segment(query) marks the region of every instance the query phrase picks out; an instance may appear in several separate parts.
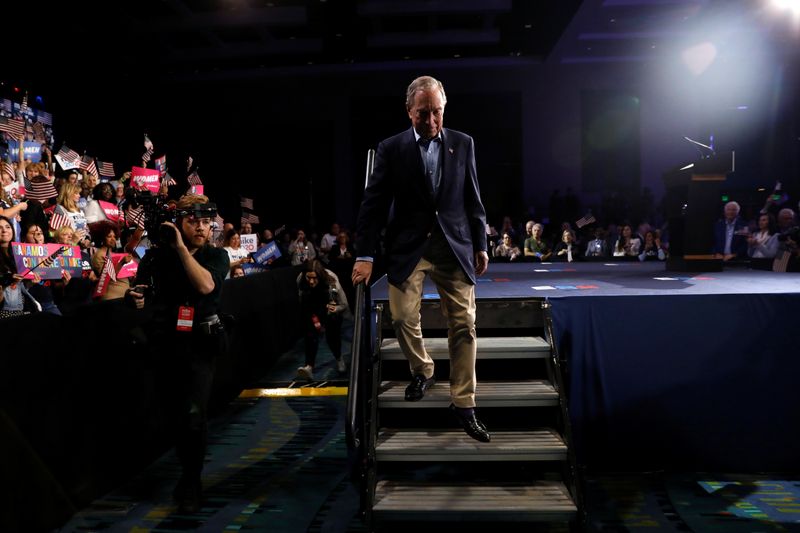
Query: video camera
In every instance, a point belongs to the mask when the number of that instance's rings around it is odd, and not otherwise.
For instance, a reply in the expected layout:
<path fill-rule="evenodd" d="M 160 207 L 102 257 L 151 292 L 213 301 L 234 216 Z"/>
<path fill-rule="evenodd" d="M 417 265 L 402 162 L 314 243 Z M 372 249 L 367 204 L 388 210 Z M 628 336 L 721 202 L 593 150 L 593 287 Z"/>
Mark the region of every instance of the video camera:
<path fill-rule="evenodd" d="M 178 217 L 193 216 L 197 218 L 217 218 L 217 208 L 214 203 L 196 204 L 188 208 L 177 209 L 174 204 L 162 196 L 153 194 L 146 190 L 126 189 L 125 196 L 126 204 L 134 208 L 141 208 L 144 215 L 144 227 L 151 239 L 156 238 L 158 243 L 167 245 L 173 242 L 176 233 L 170 228 L 161 226 L 165 222 L 176 223 Z"/>

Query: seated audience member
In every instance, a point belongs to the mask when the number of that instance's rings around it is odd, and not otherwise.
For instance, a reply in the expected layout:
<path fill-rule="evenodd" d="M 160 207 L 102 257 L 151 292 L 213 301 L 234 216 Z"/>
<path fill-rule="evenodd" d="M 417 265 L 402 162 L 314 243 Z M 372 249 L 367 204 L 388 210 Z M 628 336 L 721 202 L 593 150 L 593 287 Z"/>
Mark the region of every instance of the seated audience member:
<path fill-rule="evenodd" d="M 340 227 L 338 223 L 333 223 L 331 226 L 330 232 L 323 235 L 320 244 L 320 254 L 326 258 L 328 258 L 331 251 L 335 246 L 337 242 L 340 232 Z"/>
<path fill-rule="evenodd" d="M 607 255 L 606 235 L 603 229 L 598 227 L 594 231 L 594 239 L 589 241 L 584 255 L 588 258 L 601 257 L 606 257 Z"/>
<path fill-rule="evenodd" d="M 92 236 L 93 240 L 98 246 L 91 259 L 92 268 L 98 279 L 105 267 L 106 260 L 111 259 L 111 255 L 117 247 L 117 243 L 118 229 L 116 225 L 108 221 L 104 221 L 97 224 L 92 232 Z M 123 298 L 126 292 L 130 287 L 130 278 L 116 279 L 112 278 L 108 283 L 105 291 L 99 298 L 104 301 L 114 299 Z M 112 263 L 116 274 L 127 263 L 133 260 L 132 256 L 128 254 L 116 263 Z"/>
<path fill-rule="evenodd" d="M 663 248 L 659 237 L 656 236 L 656 232 L 653 230 L 647 230 L 644 237 L 644 242 L 640 250 L 639 261 L 654 260 L 664 261 L 666 258 L 666 253 Z"/>
<path fill-rule="evenodd" d="M 512 221 L 511 217 L 507 216 L 503 216 L 502 226 L 499 232 L 501 236 L 507 232 L 511 238 L 512 244 L 516 245 L 518 241 L 518 233 Z"/>
<path fill-rule="evenodd" d="M 291 257 L 291 263 L 293 266 L 303 264 L 316 258 L 317 256 L 316 250 L 313 243 L 306 239 L 305 231 L 301 229 L 297 231 L 297 238 L 288 245 L 288 253 Z"/>
<path fill-rule="evenodd" d="M 244 277 L 245 273 L 243 268 L 241 265 L 237 265 L 230 268 L 229 277 L 232 278 Z"/>
<path fill-rule="evenodd" d="M 783 208 L 778 212 L 777 219 L 777 233 L 784 233 L 797 225 L 795 214 L 793 210 L 789 208 Z"/>
<path fill-rule="evenodd" d="M 64 286 L 69 283 L 71 279 L 71 275 L 69 271 L 63 270 L 61 280 L 41 279 L 34 270 L 35 276 L 33 280 L 29 280 L 25 282 L 30 293 L 40 304 L 43 312 L 45 312 L 61 316 L 61 312 L 55 302 L 55 295 L 56 291 L 63 292 Z M 34 223 L 25 229 L 23 242 L 34 244 L 45 244 L 45 233 L 41 227 Z"/>
<path fill-rule="evenodd" d="M 26 308 L 40 310 L 39 305 L 30 293 L 22 280 L 22 276 L 17 273 L 16 263 L 11 251 L 10 244 L 16 240 L 12 223 L 6 216 L 0 216 L 0 319 L 11 318 L 25 314 Z"/>
<path fill-rule="evenodd" d="M 537 223 L 532 226 L 532 233 L 531 237 L 527 238 L 524 243 L 523 250 L 524 256 L 534 258 L 543 261 L 547 261 L 550 256 L 551 252 L 548 246 L 543 239 L 543 228 L 542 224 Z"/>
<path fill-rule="evenodd" d="M 614 246 L 613 255 L 615 257 L 625 257 L 629 258 L 634 257 L 638 257 L 641 245 L 641 241 L 637 236 L 633 236 L 633 234 L 631 226 L 627 224 L 623 226 L 621 233 Z"/>
<path fill-rule="evenodd" d="M 760 214 L 758 221 L 758 229 L 747 237 L 748 249 L 748 256 L 755 259 L 760 258 L 771 258 L 775 257 L 778 247 L 778 234 L 774 232 L 775 222 L 774 217 L 770 214 Z"/>
<path fill-rule="evenodd" d="M 348 303 L 338 279 L 334 273 L 324 268 L 320 260 L 312 259 L 307 261 L 302 273 L 296 278 L 300 298 L 301 322 L 305 340 L 305 364 L 297 369 L 297 379 L 313 380 L 319 337 L 324 333 L 329 347 L 336 361 L 337 372 L 342 373 L 346 372 L 346 363 L 342 357 L 341 328 L 343 313 L 348 310 Z"/>
<path fill-rule="evenodd" d="M 522 256 L 521 252 L 517 246 L 513 243 L 512 236 L 507 232 L 504 231 L 502 241 L 494 250 L 492 255 L 496 258 L 504 258 L 510 261 L 515 261 Z"/>
<path fill-rule="evenodd" d="M 572 231 L 568 229 L 562 230 L 562 237 L 560 242 L 556 246 L 551 257 L 554 261 L 571 262 L 578 260 L 579 254 L 579 248 L 575 243 L 574 235 Z"/>
<path fill-rule="evenodd" d="M 341 261 L 351 261 L 355 256 L 355 252 L 354 248 L 350 243 L 349 234 L 345 231 L 340 231 L 338 234 L 336 243 L 329 249 L 328 253 L 329 259 L 331 263 Z"/>
<path fill-rule="evenodd" d="M 234 229 L 230 229 L 225 235 L 223 242 L 223 248 L 228 253 L 230 260 L 230 267 L 239 266 L 245 263 L 250 263 L 254 261 L 247 250 L 241 246 L 241 238 L 239 232 Z"/>
<path fill-rule="evenodd" d="M 743 259 L 747 257 L 747 243 L 746 236 L 748 232 L 747 225 L 739 216 L 740 210 L 739 203 L 732 201 L 724 205 L 724 218 L 717 221 L 714 227 L 714 241 L 713 252 L 717 258 L 727 261 L 734 259 Z"/>

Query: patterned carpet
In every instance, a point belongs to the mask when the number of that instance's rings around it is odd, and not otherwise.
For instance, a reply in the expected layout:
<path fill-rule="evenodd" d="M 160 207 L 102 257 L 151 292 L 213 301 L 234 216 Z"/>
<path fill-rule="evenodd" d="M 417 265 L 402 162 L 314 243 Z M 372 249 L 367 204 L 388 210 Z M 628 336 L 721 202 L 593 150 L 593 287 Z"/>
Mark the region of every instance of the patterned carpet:
<path fill-rule="evenodd" d="M 204 476 L 205 502 L 197 515 L 179 515 L 170 497 L 180 470 L 174 454 L 169 452 L 136 477 L 76 514 L 60 531 L 69 532 L 162 532 L 199 531 L 203 532 L 264 531 L 282 533 L 323 532 L 363 532 L 367 530 L 358 518 L 358 493 L 347 477 L 348 463 L 344 432 L 345 396 L 283 397 L 241 397 L 211 423 L 209 451 Z M 790 476 L 697 474 L 590 474 L 586 482 L 587 531 L 622 533 L 657 532 L 735 533 L 800 531 L 800 481 Z M 303 356 L 301 344 L 281 358 L 269 374 L 253 385 L 257 387 L 298 387 L 291 382 Z M 341 385 L 330 353 L 321 350 L 317 372 L 322 381 L 310 385 Z M 555 526 L 550 531 L 566 531 L 565 526 Z"/>

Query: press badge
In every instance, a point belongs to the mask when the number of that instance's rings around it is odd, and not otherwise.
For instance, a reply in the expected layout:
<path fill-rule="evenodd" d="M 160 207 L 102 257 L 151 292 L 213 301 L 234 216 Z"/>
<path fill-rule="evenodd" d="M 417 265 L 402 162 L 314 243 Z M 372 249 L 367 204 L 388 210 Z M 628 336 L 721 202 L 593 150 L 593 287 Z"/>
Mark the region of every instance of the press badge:
<path fill-rule="evenodd" d="M 178 309 L 178 313 L 176 329 L 178 331 L 192 332 L 193 320 L 195 311 L 193 307 L 189 306 L 180 306 Z"/>

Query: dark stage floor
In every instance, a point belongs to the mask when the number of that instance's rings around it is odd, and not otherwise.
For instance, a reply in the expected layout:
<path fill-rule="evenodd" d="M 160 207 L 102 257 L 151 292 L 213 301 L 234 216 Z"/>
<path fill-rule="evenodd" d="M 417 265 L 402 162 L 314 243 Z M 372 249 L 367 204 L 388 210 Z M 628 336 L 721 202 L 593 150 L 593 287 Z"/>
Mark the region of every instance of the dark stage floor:
<path fill-rule="evenodd" d="M 800 293 L 800 273 L 777 273 L 740 267 L 730 267 L 721 272 L 701 273 L 667 272 L 663 262 L 592 262 L 588 263 L 491 263 L 488 272 L 478 280 L 476 298 L 550 298 L 596 296 L 747 294 L 775 294 Z M 388 300 L 388 283 L 384 275 L 372 288 L 372 297 L 377 300 Z M 425 298 L 438 299 L 434 285 L 426 279 Z"/>

